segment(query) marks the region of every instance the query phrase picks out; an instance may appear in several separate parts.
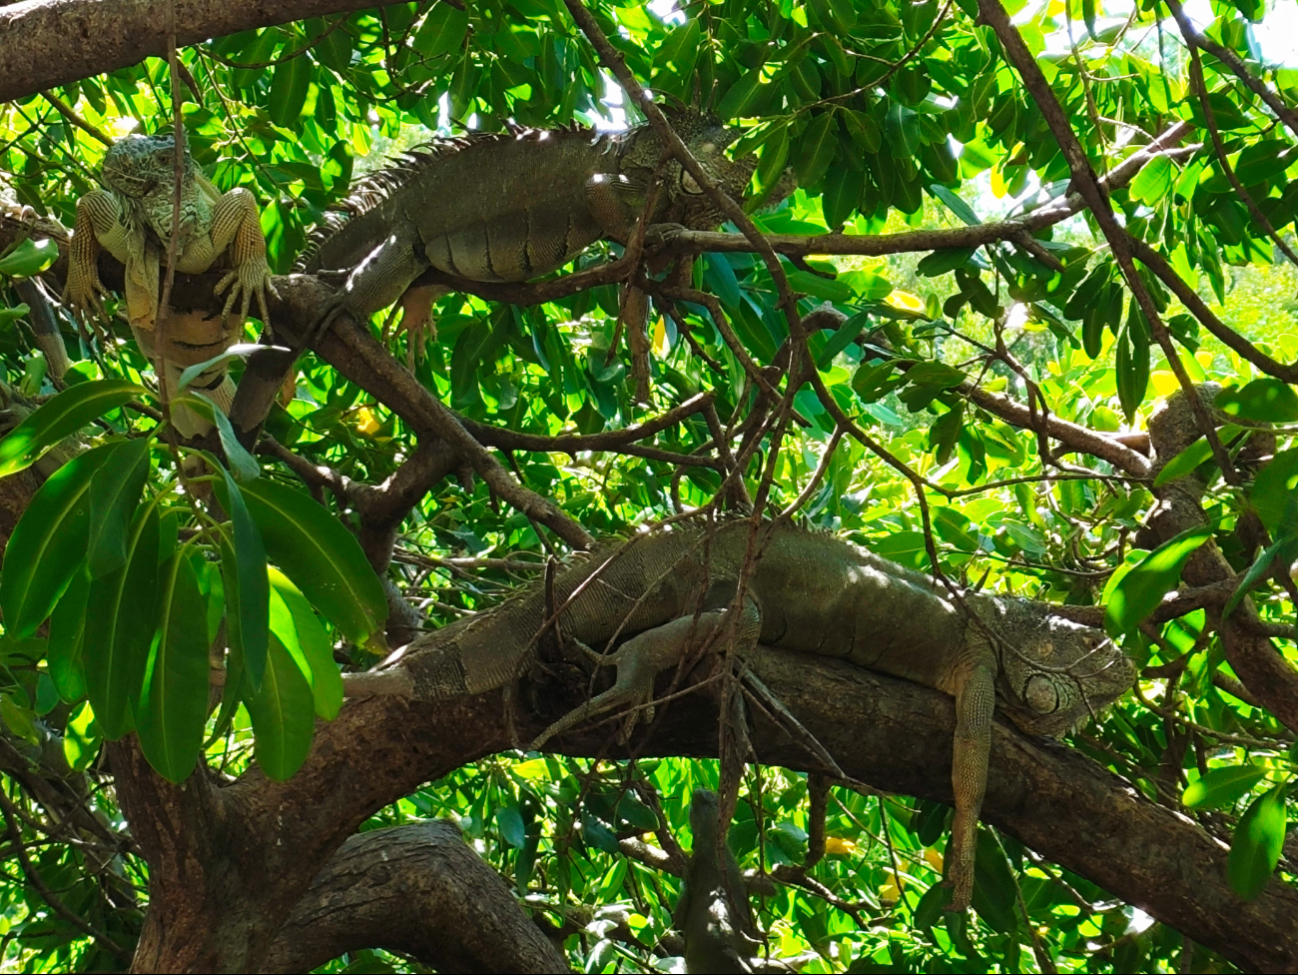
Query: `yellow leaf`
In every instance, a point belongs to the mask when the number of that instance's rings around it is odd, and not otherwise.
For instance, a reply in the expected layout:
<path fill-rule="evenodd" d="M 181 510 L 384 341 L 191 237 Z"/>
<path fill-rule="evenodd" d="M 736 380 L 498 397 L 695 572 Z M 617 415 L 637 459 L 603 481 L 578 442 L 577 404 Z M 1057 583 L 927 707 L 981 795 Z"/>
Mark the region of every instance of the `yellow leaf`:
<path fill-rule="evenodd" d="M 1008 188 L 1003 175 L 999 166 L 996 166 L 991 169 L 990 176 L 991 188 L 995 197 L 1002 198 L 1006 196 Z"/>
<path fill-rule="evenodd" d="M 884 902 L 895 902 L 899 900 L 901 892 L 900 885 L 895 875 L 890 871 L 885 874 L 885 883 L 881 885 L 878 891 L 879 899 Z"/>
<path fill-rule="evenodd" d="M 898 310 L 919 313 L 925 312 L 926 308 L 924 301 L 916 295 L 895 289 L 885 298 L 885 303 Z"/>
<path fill-rule="evenodd" d="M 1209 369 L 1213 363 L 1213 353 L 1203 349 L 1201 349 L 1195 353 L 1194 358 L 1205 371 Z"/>
<path fill-rule="evenodd" d="M 829 855 L 834 855 L 849 856 L 856 855 L 859 851 L 859 846 L 853 840 L 832 836 L 826 838 L 825 843 L 825 853 Z"/>
<path fill-rule="evenodd" d="M 942 873 L 944 863 L 942 854 L 933 848 L 926 848 L 923 854 L 923 859 L 935 872 Z"/>
<path fill-rule="evenodd" d="M 661 315 L 657 320 L 652 329 L 651 341 L 655 354 L 661 357 L 666 355 L 668 351 L 667 332 L 665 325 L 665 320 Z"/>
<path fill-rule="evenodd" d="M 368 407 L 361 407 L 356 414 L 356 430 L 364 436 L 373 436 L 378 433 L 382 425 L 375 413 Z"/>
<path fill-rule="evenodd" d="M 1179 388 L 1179 383 L 1174 374 L 1169 370 L 1154 370 L 1149 377 L 1157 396 L 1168 397 Z"/>

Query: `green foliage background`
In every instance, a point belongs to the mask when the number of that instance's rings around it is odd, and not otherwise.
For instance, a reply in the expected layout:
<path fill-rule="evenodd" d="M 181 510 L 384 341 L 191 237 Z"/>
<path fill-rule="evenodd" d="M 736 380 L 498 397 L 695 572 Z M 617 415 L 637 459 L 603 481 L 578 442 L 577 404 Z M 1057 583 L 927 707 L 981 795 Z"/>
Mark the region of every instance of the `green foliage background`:
<path fill-rule="evenodd" d="M 17 466 L 73 431 L 95 448 L 47 482 L 99 496 L 115 537 L 89 536 L 87 507 L 30 516 L 9 543 L 63 551 L 58 586 L 5 569 L 2 717 L 9 748 L 37 762 L 41 748 L 57 747 L 89 786 L 83 802 L 111 829 L 82 846 L 64 841 L 21 776 L 6 776 L 0 929 L 9 971 L 117 971 L 121 961 L 47 904 L 12 845 L 21 835 L 35 869 L 70 912 L 124 947 L 138 934 L 147 876 L 120 828 L 110 777 L 96 763 L 98 738 L 138 727 L 151 763 L 179 780 L 200 760 L 235 775 L 255 758 L 272 776 L 290 775 L 305 754 L 315 716 L 332 717 L 342 700 L 335 659 L 368 666 L 386 607 L 331 493 L 312 500 L 282 463 L 209 474 L 233 519 L 219 524 L 179 492 L 174 458 L 137 402 L 154 377 L 126 330 L 94 349 L 63 322 L 73 367 L 58 424 L 48 414 L 0 452 Z M 1172 589 L 1180 576 L 1134 545 L 1154 502 L 1149 485 L 1088 457 L 1046 469 L 1035 434 L 978 408 L 957 390 L 966 379 L 1022 400 L 1030 381 L 1055 415 L 1101 431 L 1137 432 L 1177 383 L 1087 215 L 1043 233 L 1036 253 L 1014 244 L 785 265 L 805 312 L 826 299 L 852 317 L 810 344 L 835 402 L 928 485 L 932 539 L 943 572 L 999 591 L 1082 605 Z M 1043 117 L 970 1 L 724 0 L 686 6 L 591 5 L 633 72 L 666 99 L 702 99 L 745 132 L 736 150 L 759 152 L 758 190 L 792 165 L 802 189 L 756 221 L 769 234 L 887 234 L 981 223 L 1064 195 L 1071 173 Z M 625 124 L 625 104 L 558 0 L 414 3 L 228 36 L 179 52 L 198 93 L 180 92 L 192 153 L 221 190 L 244 185 L 258 199 L 273 269 L 288 273 L 314 222 L 387 153 L 461 126 Z M 975 912 L 966 921 L 937 911 L 945 806 L 834 789 L 826 829 L 832 844 L 812 874 L 837 900 L 783 884 L 759 906 L 773 955 L 817 954 L 803 971 L 1042 971 L 1223 971 L 1228 963 L 988 828 L 980 842 Z M 1180 118 L 1195 123 L 1196 152 L 1152 162 L 1111 200 L 1129 230 L 1158 249 L 1225 322 L 1282 362 L 1298 357 L 1293 325 L 1295 274 L 1241 200 L 1214 153 L 1177 29 L 1159 4 L 1052 0 L 1008 7 L 1100 174 Z M 449 815 L 530 904 L 571 925 L 569 959 L 585 971 L 648 970 L 679 882 L 619 853 L 618 839 L 668 827 L 688 848 L 687 795 L 716 781 L 715 763 L 667 759 L 630 765 L 515 754 L 470 766 L 377 814 L 367 827 Z M 455 294 L 436 305 L 437 340 L 413 366 L 420 381 L 464 417 L 541 436 L 620 429 L 711 390 L 721 419 L 743 418 L 753 399 L 740 362 L 699 307 L 685 314 L 701 356 L 669 320 L 651 323 L 653 402 L 634 403 L 625 351 L 608 358 L 618 308 L 615 287 L 522 309 Z M 1203 608 L 1148 632 L 1119 619 L 1125 648 L 1149 670 L 1140 691 L 1070 741 L 1159 801 L 1184 807 L 1228 842 L 1240 825 L 1238 887 L 1292 882 L 1293 860 L 1266 855 L 1284 833 L 1294 733 L 1241 696 Z M 436 626 L 488 605 L 538 573 L 546 550 L 534 524 L 475 485 L 442 482 L 407 519 L 389 576 Z M 911 568 L 931 568 L 912 483 L 852 437 L 834 439 L 835 421 L 809 388 L 794 398 L 800 417 L 774 459 L 763 449 L 746 475 L 754 487 L 769 463 L 772 506 L 788 506 L 823 462 L 826 473 L 799 516 Z M 1234 486 L 1208 472 L 1210 535 L 1242 573 L 1259 557 L 1235 531 L 1262 491 L 1274 555 L 1292 562 L 1298 529 L 1292 501 L 1294 394 L 1217 341 L 1150 275 L 1190 378 L 1241 387 L 1245 421 L 1222 437 L 1238 454 L 1251 427 L 1277 425 L 1274 474 Z M 510 458 L 517 477 L 598 536 L 712 501 L 717 471 L 619 453 L 518 452 Z M 414 449 L 404 423 L 322 362 L 306 358 L 292 403 L 273 414 L 267 430 L 304 459 L 362 483 L 381 484 Z M 104 145 L 37 94 L 0 108 L 0 176 L 16 200 L 71 227 L 76 197 L 93 187 Z M 1271 224 L 1290 240 L 1298 205 L 1293 137 L 1213 58 L 1204 58 L 1209 101 L 1231 166 Z M 808 851 L 806 778 L 772 767 L 753 774 L 730 839 L 745 868 L 800 863 Z M 166 63 L 153 59 L 51 93 L 91 127 L 111 135 L 167 130 L 172 99 Z M 694 269 L 758 364 L 771 363 L 787 334 L 768 272 L 751 254 L 704 255 Z M 207 718 L 206 634 L 164 638 L 104 676 L 77 667 L 79 649 L 134 625 L 151 634 L 160 607 L 225 624 L 233 646 L 223 705 Z M 1298 98 L 1298 73 L 1257 64 L 1263 0 L 1212 4 L 1208 35 L 1240 54 L 1290 105 Z M 0 289 L 0 378 L 31 398 L 54 393 L 14 292 Z M 1265 621 L 1292 626 L 1295 611 L 1283 569 L 1252 595 Z M 138 558 L 164 566 L 159 596 L 114 602 Z M 657 447 L 686 455 L 712 438 L 698 414 L 656 436 Z M 368 952 L 329 971 L 417 970 L 408 959 Z M 76 626 L 94 599 L 125 614 L 118 630 Z M 5 281 L 33 273 L 46 259 L 18 253 Z M 122 393 L 86 408 L 65 398 L 89 389 Z M 593 266 L 617 248 L 599 245 L 575 263 Z M 157 704 L 164 673 L 176 682 L 172 705 Z M 661 796 L 660 819 L 630 783 Z M 1296 665 L 1292 635 L 1273 642 Z M 622 921 L 643 945 L 618 940 Z"/>

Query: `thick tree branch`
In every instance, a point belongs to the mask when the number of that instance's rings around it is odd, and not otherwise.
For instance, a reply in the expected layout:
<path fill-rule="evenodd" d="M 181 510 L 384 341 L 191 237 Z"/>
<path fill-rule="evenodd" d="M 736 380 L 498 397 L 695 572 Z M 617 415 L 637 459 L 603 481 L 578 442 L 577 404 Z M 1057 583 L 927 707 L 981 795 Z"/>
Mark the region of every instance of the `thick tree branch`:
<path fill-rule="evenodd" d="M 522 909 L 501 878 L 465 843 L 457 826 L 446 820 L 367 831 L 350 837 L 319 874 L 278 935 L 260 971 L 292 973 L 311 970 L 347 952 L 365 948 L 383 948 L 408 954 L 440 972 L 569 972 L 563 956 Z"/>
<path fill-rule="evenodd" d="M 0 8 L 0 47 L 5 51 L 0 66 L 0 102 L 22 98 L 58 86 L 138 63 L 148 56 L 167 56 L 169 8 L 175 7 L 176 44 L 186 46 L 242 31 L 337 13 L 383 6 L 371 0 L 276 0 L 226 0 L 216 4 L 195 0 L 28 0 Z"/>

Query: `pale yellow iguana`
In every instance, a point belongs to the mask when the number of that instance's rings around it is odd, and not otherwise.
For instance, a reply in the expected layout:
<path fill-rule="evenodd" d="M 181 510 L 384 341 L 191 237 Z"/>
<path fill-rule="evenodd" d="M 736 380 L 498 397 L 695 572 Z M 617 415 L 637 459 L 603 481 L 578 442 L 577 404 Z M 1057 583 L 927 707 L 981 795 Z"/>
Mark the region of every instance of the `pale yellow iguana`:
<path fill-rule="evenodd" d="M 165 265 L 173 222 L 175 143 L 172 135 L 126 137 L 111 145 L 104 157 L 101 170 L 105 189 L 90 191 L 78 199 L 64 299 L 83 322 L 94 312 L 103 313 L 101 296 L 107 293 L 99 277 L 97 259 L 102 246 L 125 267 L 125 301 L 128 320 L 144 355 L 154 360 L 153 336 L 159 313 L 160 271 Z M 255 200 L 250 192 L 240 187 L 223 194 L 205 177 L 184 146 L 176 271 L 189 274 L 203 273 L 221 261 L 231 269 L 215 287 L 218 295 L 229 289 L 222 315 L 207 317 L 200 314 L 175 315 L 166 323 L 164 357 L 169 394 L 175 395 L 182 370 L 218 355 L 238 338 L 254 296 L 263 321 L 269 327 L 266 293 L 275 294 Z M 227 412 L 235 389 L 222 363 L 202 373 L 191 385 Z M 181 435 L 193 436 L 210 426 L 191 411 L 177 411 L 172 419 Z M 231 315 L 238 301 L 238 315 Z"/>
<path fill-rule="evenodd" d="M 554 580 L 552 597 L 563 637 L 602 651 L 613 638 L 632 637 L 600 661 L 618 667 L 615 685 L 551 726 L 532 747 L 588 718 L 652 701 L 656 674 L 677 664 L 683 652 L 726 626 L 733 632 L 737 651 L 756 642 L 779 649 L 833 656 L 953 695 L 957 713 L 952 776 L 956 813 L 948 862 L 954 909 L 967 907 L 971 895 L 977 819 L 985 790 L 993 710 L 998 706 L 1023 732 L 1058 736 L 1120 696 L 1135 682 L 1136 668 L 1103 634 L 1051 613 L 1049 605 L 967 591 L 958 602 L 928 577 L 905 569 L 839 539 L 779 523 L 763 523 L 755 542 L 757 555 L 736 620 L 730 619 L 753 525 L 748 520 L 715 524 L 692 521 L 657 530 L 593 553 Z M 542 588 L 415 640 L 378 670 L 349 677 L 348 694 L 400 694 L 426 701 L 502 688 L 528 671 L 547 617 L 548 596 Z"/>

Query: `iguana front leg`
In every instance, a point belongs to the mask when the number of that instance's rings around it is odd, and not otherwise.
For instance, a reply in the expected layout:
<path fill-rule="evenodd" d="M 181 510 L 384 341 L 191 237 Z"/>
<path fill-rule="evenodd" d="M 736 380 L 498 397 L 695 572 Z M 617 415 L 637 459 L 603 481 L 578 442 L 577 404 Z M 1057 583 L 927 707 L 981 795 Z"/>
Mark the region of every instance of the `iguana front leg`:
<path fill-rule="evenodd" d="M 212 219 L 209 233 L 195 235 L 186 244 L 176 268 L 185 273 L 200 273 L 208 269 L 229 248 L 231 269 L 217 284 L 214 290 L 219 296 L 229 288 L 222 314 L 227 319 L 236 302 L 241 300 L 239 316 L 246 319 L 252 299 L 255 295 L 261 320 L 269 326 L 266 292 L 278 298 L 266 257 L 266 245 L 259 221 L 259 214 L 254 197 L 248 190 L 238 187 L 222 195 L 204 177 L 199 177 L 204 185 L 202 189 L 212 198 Z"/>
<path fill-rule="evenodd" d="M 70 245 L 68 275 L 62 298 L 83 325 L 94 316 L 105 314 L 102 298 L 108 294 L 98 275 L 98 258 L 101 247 L 106 249 L 125 266 L 127 314 L 134 324 L 151 329 L 156 311 L 156 277 L 152 289 L 144 272 L 144 236 L 142 230 L 133 234 L 123 221 L 121 204 L 114 194 L 103 190 L 91 190 L 77 200 L 73 238 Z"/>
<path fill-rule="evenodd" d="M 972 895 L 978 819 L 986 788 L 992 719 L 995 706 L 995 662 L 980 658 L 969 666 L 967 672 L 958 677 L 955 688 L 956 726 L 953 745 L 952 782 L 956 809 L 948 855 L 950 862 L 948 882 L 953 887 L 953 896 L 948 910 L 963 911 L 968 908 Z"/>
<path fill-rule="evenodd" d="M 658 673 L 676 663 L 692 641 L 707 640 L 725 621 L 729 611 L 722 609 L 678 618 L 637 635 L 612 654 L 601 655 L 587 649 L 587 653 L 600 664 L 617 666 L 618 673 L 614 686 L 571 711 L 549 726 L 528 748 L 539 749 L 551 738 L 586 720 L 625 706 L 646 706 L 645 720 L 651 720 L 654 683 Z M 760 616 L 756 605 L 750 598 L 745 603 L 736 634 L 736 641 L 742 644 L 753 644 L 760 629 Z M 623 736 L 628 735 L 641 716 L 634 710 L 627 720 Z"/>

